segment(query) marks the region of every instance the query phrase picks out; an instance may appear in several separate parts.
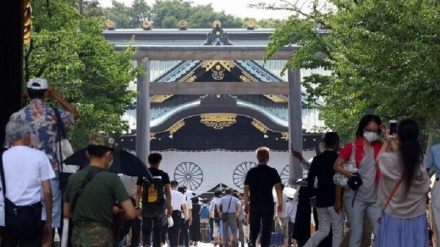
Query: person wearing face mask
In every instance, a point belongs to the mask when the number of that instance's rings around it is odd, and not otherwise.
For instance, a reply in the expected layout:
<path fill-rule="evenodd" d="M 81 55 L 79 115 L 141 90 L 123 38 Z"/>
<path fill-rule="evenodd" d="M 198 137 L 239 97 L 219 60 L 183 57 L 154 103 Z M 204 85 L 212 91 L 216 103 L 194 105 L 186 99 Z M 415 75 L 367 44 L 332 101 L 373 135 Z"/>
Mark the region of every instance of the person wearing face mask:
<path fill-rule="evenodd" d="M 69 177 L 64 198 L 64 218 L 73 218 L 72 243 L 72 247 L 81 246 L 113 246 L 113 213 L 120 211 L 118 207 L 114 206 L 116 200 L 120 204 L 126 219 L 131 220 L 135 219 L 136 213 L 134 207 L 124 186 L 117 174 L 108 171 L 110 161 L 113 159 L 114 139 L 105 134 L 95 133 L 90 135 L 89 142 L 86 153 L 90 161 L 88 166 Z"/>
<path fill-rule="evenodd" d="M 358 124 L 356 135 L 356 140 L 352 143 L 347 143 L 340 152 L 333 166 L 334 170 L 348 177 L 357 176 L 361 177 L 363 184 L 358 188 L 357 192 L 349 188 L 346 189 L 343 196 L 343 202 L 350 226 L 351 233 L 349 243 L 349 247 L 360 247 L 362 240 L 364 218 L 368 219 L 373 230 L 374 235 L 377 236 L 378 228 L 377 220 L 380 216 L 381 210 L 377 203 L 377 187 L 380 174 L 375 165 L 375 161 L 383 143 L 379 140 L 381 120 L 378 116 L 369 114 L 362 117 Z M 351 171 L 344 170 L 343 166 L 350 158 L 354 147 L 355 149 L 355 158 L 357 171 L 354 175 Z"/>

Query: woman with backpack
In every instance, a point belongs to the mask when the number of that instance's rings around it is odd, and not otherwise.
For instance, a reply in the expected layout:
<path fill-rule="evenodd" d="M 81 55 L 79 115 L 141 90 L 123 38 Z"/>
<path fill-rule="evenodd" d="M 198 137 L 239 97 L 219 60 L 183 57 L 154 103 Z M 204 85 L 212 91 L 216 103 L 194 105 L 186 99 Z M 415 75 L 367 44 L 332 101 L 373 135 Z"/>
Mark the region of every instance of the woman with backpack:
<path fill-rule="evenodd" d="M 200 223 L 201 237 L 201 241 L 207 243 L 211 242 L 210 241 L 210 234 L 207 233 L 211 232 L 207 229 L 209 229 L 209 208 L 207 200 L 204 199 L 200 211 L 199 216 L 200 214 Z"/>

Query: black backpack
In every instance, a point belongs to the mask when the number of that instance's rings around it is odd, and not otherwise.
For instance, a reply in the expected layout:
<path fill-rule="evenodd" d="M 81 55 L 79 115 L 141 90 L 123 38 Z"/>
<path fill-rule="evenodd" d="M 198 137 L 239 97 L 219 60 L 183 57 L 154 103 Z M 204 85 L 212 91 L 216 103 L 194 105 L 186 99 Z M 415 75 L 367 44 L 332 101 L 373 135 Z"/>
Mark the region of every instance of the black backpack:
<path fill-rule="evenodd" d="M 148 178 L 143 178 L 143 190 L 142 201 L 143 207 L 156 206 L 161 204 L 165 204 L 164 191 L 164 186 L 162 182 L 162 176 L 154 176 L 153 178 L 153 182 L 150 183 L 147 179 Z"/>

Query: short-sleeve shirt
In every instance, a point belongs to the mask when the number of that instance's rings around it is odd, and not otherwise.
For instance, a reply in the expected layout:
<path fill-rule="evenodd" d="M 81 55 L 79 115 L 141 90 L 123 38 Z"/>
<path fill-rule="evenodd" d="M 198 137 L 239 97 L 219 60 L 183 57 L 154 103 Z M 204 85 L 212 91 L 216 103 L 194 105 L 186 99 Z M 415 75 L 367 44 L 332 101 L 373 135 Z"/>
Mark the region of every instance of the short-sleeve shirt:
<path fill-rule="evenodd" d="M 259 164 L 259 165 L 250 169 L 247 174 L 245 180 L 244 185 L 248 185 L 250 190 L 250 205 L 257 205 L 268 206 L 272 207 L 274 204 L 274 200 L 272 192 L 273 188 L 275 184 L 281 183 L 281 179 L 276 169 L 272 168 L 265 164 Z"/>
<path fill-rule="evenodd" d="M 159 169 L 155 167 L 153 167 L 148 168 L 148 169 L 153 177 L 159 177 L 159 175 L 162 179 L 161 181 L 164 188 L 165 189 L 165 185 L 168 184 L 170 184 L 170 181 L 168 173 L 164 172 L 164 171 Z M 144 182 L 144 178 L 142 177 L 138 177 L 138 179 L 136 185 L 141 186 L 142 186 Z M 164 197 L 165 195 L 165 191 L 164 192 Z"/>
<path fill-rule="evenodd" d="M 355 152 L 355 156 L 356 166 L 359 168 L 361 162 L 364 156 L 365 152 L 363 148 L 363 137 L 359 137 L 355 142 L 356 149 Z M 347 143 L 342 149 L 339 153 L 339 157 L 346 161 L 350 159 L 352 151 L 353 145 L 352 143 Z M 374 159 L 376 159 L 379 153 L 383 143 L 380 141 L 375 141 L 370 144 L 373 146 L 374 154 Z M 378 182 L 380 178 L 380 170 L 377 170 L 376 174 L 376 178 Z"/>
<path fill-rule="evenodd" d="M 181 211 L 181 207 L 187 203 L 185 199 L 185 196 L 180 192 L 176 190 L 171 189 L 171 202 L 172 210 L 175 211 Z"/>
<path fill-rule="evenodd" d="M 106 171 L 103 171 L 96 174 L 94 178 L 87 184 L 77 202 L 73 215 L 73 221 L 92 222 L 97 222 L 109 225 L 113 225 L 113 213 L 112 209 L 116 202 L 122 202 L 130 199 L 130 198 L 122 182 L 117 174 Z M 64 197 L 64 201 L 71 205 L 74 196 L 78 188 L 84 180 L 87 174 L 93 167 L 89 165 L 82 170 L 70 176 Z"/>
<path fill-rule="evenodd" d="M 29 121 L 33 130 L 33 134 L 31 140 L 31 147 L 35 148 L 42 151 L 46 154 L 55 173 L 58 174 L 59 166 L 59 162 L 57 156 L 57 136 L 58 138 L 57 118 L 54 110 L 44 103 L 39 99 L 33 99 L 30 104 L 10 116 L 10 120 L 14 120 L 19 119 Z M 74 119 L 71 113 L 63 110 L 59 110 L 61 120 L 67 130 L 68 129 L 73 128 Z"/>
<path fill-rule="evenodd" d="M 224 213 L 235 213 L 238 205 L 241 205 L 241 202 L 236 198 L 230 195 L 227 195 L 223 197 L 217 202 L 217 205 L 221 206 L 223 214 Z"/>
<path fill-rule="evenodd" d="M 216 209 L 216 205 L 217 203 L 221 198 L 214 197 L 209 204 L 209 212 L 215 213 L 214 212 Z"/>
<path fill-rule="evenodd" d="M 440 144 L 436 144 L 431 147 L 428 154 L 425 165 L 427 169 L 429 169 L 433 167 L 435 168 L 435 171 L 436 177 L 440 177 Z"/>
<path fill-rule="evenodd" d="M 170 181 L 168 173 L 164 172 L 164 171 L 157 168 L 154 168 L 150 167 L 148 169 L 153 177 L 157 176 L 161 176 L 162 178 L 162 183 L 165 187 L 166 184 L 170 184 Z M 142 177 L 139 177 L 137 181 L 136 185 L 142 186 L 143 182 L 144 181 Z"/>
<path fill-rule="evenodd" d="M 53 178 L 55 175 L 47 157 L 44 152 L 25 146 L 14 146 L 3 153 L 3 164 L 5 177 L 6 193 L 6 197 L 18 206 L 30 205 L 41 201 L 41 195 L 42 187 L 41 182 Z"/>
<path fill-rule="evenodd" d="M 357 167 L 359 167 L 359 166 L 364 154 L 363 143 L 363 137 L 359 137 L 355 142 L 356 148 L 355 155 L 355 159 Z M 351 158 L 353 144 L 350 142 L 345 145 L 339 153 L 339 157 L 346 161 L 347 161 Z M 375 141 L 371 143 L 374 149 L 374 157 L 376 158 L 382 146 L 382 142 L 380 141 Z"/>
<path fill-rule="evenodd" d="M 134 198 L 136 193 L 136 186 L 138 179 L 137 177 L 129 176 L 122 174 L 118 174 L 118 175 L 127 191 L 129 195 L 129 196 Z"/>

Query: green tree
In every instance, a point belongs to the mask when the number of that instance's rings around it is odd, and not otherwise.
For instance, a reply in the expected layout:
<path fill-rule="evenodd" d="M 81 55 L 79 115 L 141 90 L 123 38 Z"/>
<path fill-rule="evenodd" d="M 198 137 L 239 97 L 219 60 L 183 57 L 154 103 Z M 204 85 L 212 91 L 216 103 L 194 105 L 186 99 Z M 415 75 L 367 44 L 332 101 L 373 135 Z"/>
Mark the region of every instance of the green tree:
<path fill-rule="evenodd" d="M 310 101 L 322 96 L 326 102 L 326 106 L 322 107 L 321 115 L 327 126 L 341 133 L 345 139 L 352 138 L 359 117 L 367 113 L 379 114 L 385 121 L 395 118 L 411 117 L 417 119 L 424 128 L 430 128 L 438 121 L 439 87 L 439 48 L 438 42 L 439 30 L 437 30 L 439 5 L 436 1 L 363 0 L 359 1 L 329 0 L 333 7 L 322 10 L 317 0 L 311 2 L 311 12 L 305 13 L 294 5 L 285 5 L 280 8 L 292 10 L 292 15 L 285 24 L 280 27 L 272 37 L 272 42 L 269 47 L 268 58 L 284 45 L 297 44 L 302 46 L 287 63 L 286 68 L 314 68 L 323 67 L 333 72 L 331 76 L 312 75 L 306 78 L 303 84 L 308 90 Z M 260 7 L 271 9 L 279 8 L 261 4 Z"/>
<path fill-rule="evenodd" d="M 207 28 L 211 27 L 214 20 L 221 20 L 223 27 L 234 28 L 238 28 L 243 26 L 244 22 L 241 18 L 237 18 L 222 12 L 215 11 L 210 4 L 206 5 L 193 5 L 192 2 L 176 0 L 156 0 L 152 7 L 146 5 L 145 0 L 135 0 L 132 6 L 126 6 L 122 3 L 115 1 L 112 2 L 113 6 L 105 10 L 106 14 L 106 18 L 115 22 L 117 28 L 123 29 L 132 28 L 140 28 L 140 20 L 151 20 L 153 28 L 178 28 L 178 22 L 181 20 L 186 20 L 188 24 L 188 28 Z"/>
<path fill-rule="evenodd" d="M 49 5 L 40 1 L 33 3 L 33 36 L 31 44 L 25 47 L 24 53 L 25 79 L 38 76 L 46 78 L 65 98 L 77 108 L 81 116 L 77 122 L 74 130 L 70 133 L 71 141 L 75 148 L 84 147 L 87 135 L 94 131 L 102 131 L 111 132 L 117 135 L 128 129 L 127 123 L 120 119 L 127 106 L 131 105 L 135 93 L 127 90 L 129 82 L 141 74 L 141 70 L 133 68 L 131 59 L 135 51 L 130 49 L 120 52 L 116 52 L 113 46 L 102 38 L 102 20 L 98 18 L 88 18 L 80 15 L 73 1 L 52 0 Z"/>
<path fill-rule="evenodd" d="M 256 25 L 256 28 L 277 28 L 282 22 L 282 20 L 278 19 L 271 18 L 267 19 L 263 19 L 257 20 L 255 21 Z M 250 18 L 245 18 L 245 22 L 246 21 Z"/>
<path fill-rule="evenodd" d="M 191 2 L 175 0 L 156 0 L 156 1 L 152 9 L 152 20 L 155 28 L 177 28 L 179 20 L 186 20 L 188 23 L 188 28 L 207 28 L 211 27 L 214 20 L 219 20 L 224 27 L 233 28 L 241 27 L 243 24 L 243 20 L 234 17 L 223 12 L 216 12 L 210 4 L 206 5 L 197 5 L 193 6 Z"/>

